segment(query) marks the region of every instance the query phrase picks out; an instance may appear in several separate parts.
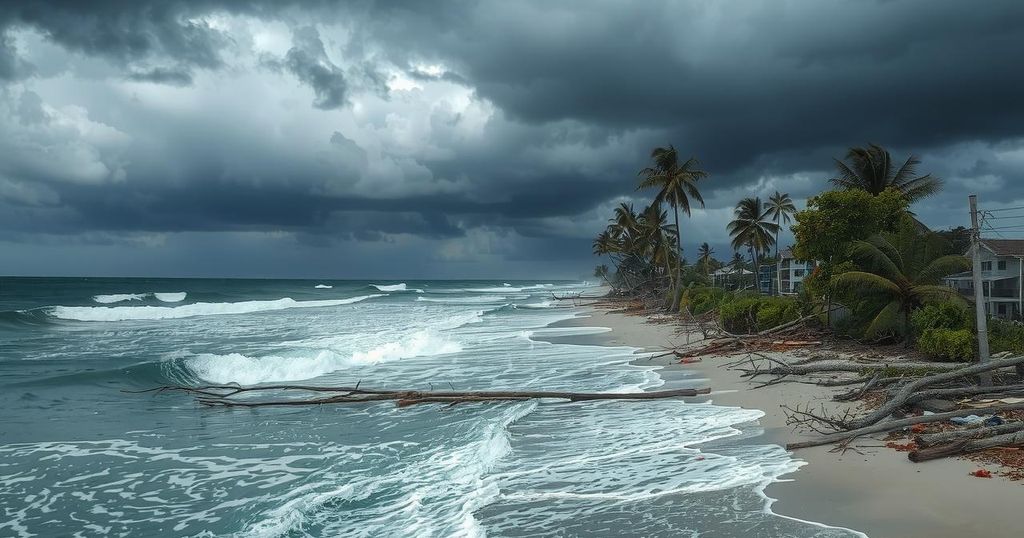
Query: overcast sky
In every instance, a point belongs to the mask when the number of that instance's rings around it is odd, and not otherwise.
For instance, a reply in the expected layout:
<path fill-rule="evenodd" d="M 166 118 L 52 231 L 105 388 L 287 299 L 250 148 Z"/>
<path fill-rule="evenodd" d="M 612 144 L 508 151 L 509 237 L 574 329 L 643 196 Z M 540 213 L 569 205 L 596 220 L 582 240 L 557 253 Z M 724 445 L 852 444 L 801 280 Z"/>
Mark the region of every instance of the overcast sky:
<path fill-rule="evenodd" d="M 826 187 L 832 160 L 852 145 L 883 144 L 901 159 L 913 152 L 923 158 L 922 170 L 945 178 L 946 189 L 913 209 L 933 229 L 968 223 L 966 196 L 976 191 L 985 207 L 1024 206 L 1024 2 L 951 0 L 581 1 L 312 2 L 0 0 L 0 274 L 39 275 L 234 276 L 372 278 L 574 278 L 592 271 L 591 241 L 620 201 L 642 202 L 635 179 L 653 147 L 672 143 L 686 156 L 697 156 L 711 176 L 700 186 L 708 205 L 681 226 L 687 256 L 707 240 L 722 259 L 731 257 L 725 225 L 738 198 L 788 191 L 798 204 Z"/>

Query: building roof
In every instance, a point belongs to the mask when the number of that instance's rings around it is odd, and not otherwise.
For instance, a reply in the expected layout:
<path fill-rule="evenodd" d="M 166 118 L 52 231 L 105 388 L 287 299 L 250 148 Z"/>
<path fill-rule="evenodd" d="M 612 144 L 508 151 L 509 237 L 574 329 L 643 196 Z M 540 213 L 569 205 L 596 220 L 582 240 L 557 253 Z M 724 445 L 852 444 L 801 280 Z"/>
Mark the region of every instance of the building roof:
<path fill-rule="evenodd" d="M 1024 240 L 1016 239 L 982 239 L 981 243 L 990 250 L 999 256 L 1017 256 L 1024 257 Z"/>

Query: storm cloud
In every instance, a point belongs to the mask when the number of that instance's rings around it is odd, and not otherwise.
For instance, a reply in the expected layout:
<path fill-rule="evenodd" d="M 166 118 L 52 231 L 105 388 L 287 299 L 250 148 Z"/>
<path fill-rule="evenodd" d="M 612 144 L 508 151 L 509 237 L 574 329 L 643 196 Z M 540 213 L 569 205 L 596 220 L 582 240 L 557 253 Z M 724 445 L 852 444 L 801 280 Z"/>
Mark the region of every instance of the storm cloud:
<path fill-rule="evenodd" d="M 1024 73 L 1015 67 L 1024 44 L 1024 4 L 1014 1 L 794 1 L 510 2 L 482 1 L 433 2 L 51 1 L 8 3 L 0 14 L 0 274 L 62 274 L 84 255 L 92 259 L 78 268 L 90 274 L 325 276 L 542 276 L 578 277 L 595 264 L 589 243 L 619 201 L 643 202 L 646 195 L 635 191 L 636 175 L 653 146 L 671 144 L 700 159 L 710 175 L 702 187 L 707 204 L 683 224 L 684 249 L 708 240 L 722 258 L 730 257 L 725 225 L 738 198 L 782 190 L 801 200 L 827 187 L 832 160 L 852 145 L 883 143 L 898 158 L 914 153 L 923 159 L 922 169 L 946 179 L 946 190 L 913 208 L 933 228 L 966 224 L 966 194 L 976 192 L 987 207 L 1024 205 Z M 280 252 L 288 252 L 294 264 L 280 263 Z"/>

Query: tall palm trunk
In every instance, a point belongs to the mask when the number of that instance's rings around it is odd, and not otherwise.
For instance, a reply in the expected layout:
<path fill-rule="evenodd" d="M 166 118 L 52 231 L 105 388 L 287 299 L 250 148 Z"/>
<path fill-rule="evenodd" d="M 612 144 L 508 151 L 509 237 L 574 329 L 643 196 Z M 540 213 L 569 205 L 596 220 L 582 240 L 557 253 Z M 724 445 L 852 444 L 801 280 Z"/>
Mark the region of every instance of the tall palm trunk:
<path fill-rule="evenodd" d="M 752 244 L 751 246 L 753 266 L 754 285 L 757 292 L 760 296 L 761 292 L 759 274 L 759 258 L 757 250 Z"/>
<path fill-rule="evenodd" d="M 682 275 L 681 237 L 681 231 L 679 227 L 679 219 L 678 202 L 674 208 L 674 215 L 677 239 L 677 253 L 676 274 L 675 285 L 681 287 Z M 678 310 L 680 298 L 680 290 L 674 288 L 672 292 L 672 299 L 670 309 L 674 311 Z"/>
<path fill-rule="evenodd" d="M 775 295 L 781 296 L 781 260 L 779 252 L 779 236 L 780 230 L 777 228 L 775 236 L 775 251 L 776 269 L 775 273 L 776 289 Z M 780 218 L 776 217 L 776 223 L 778 226 Z"/>

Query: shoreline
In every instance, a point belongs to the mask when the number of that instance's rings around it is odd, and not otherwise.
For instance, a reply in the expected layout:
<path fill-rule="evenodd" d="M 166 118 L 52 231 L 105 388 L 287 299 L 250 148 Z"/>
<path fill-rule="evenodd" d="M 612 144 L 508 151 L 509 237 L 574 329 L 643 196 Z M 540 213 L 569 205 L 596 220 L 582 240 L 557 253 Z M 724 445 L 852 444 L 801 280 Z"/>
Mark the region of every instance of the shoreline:
<path fill-rule="evenodd" d="M 814 447 L 790 453 L 805 464 L 797 471 L 781 478 L 764 488 L 768 510 L 780 517 L 859 532 L 871 537 L 928 538 L 973 535 L 992 537 L 1020 536 L 1015 510 L 1023 493 L 1022 485 L 1003 478 L 981 479 L 967 475 L 979 467 L 978 463 L 952 458 L 916 464 L 909 461 L 904 453 L 883 447 L 884 443 L 865 437 L 844 454 L 832 453 L 833 446 Z M 781 404 L 835 405 L 830 398 L 842 390 L 801 383 L 782 383 L 755 390 L 738 372 L 722 367 L 729 360 L 711 355 L 700 362 L 684 365 L 667 356 L 643 364 L 662 366 L 658 372 L 668 383 L 684 378 L 694 386 L 709 386 L 713 392 L 700 400 L 721 405 L 761 410 L 765 415 L 758 421 L 764 433 L 755 438 L 760 442 L 780 445 L 806 435 L 787 426 Z M 589 343 L 630 346 L 652 352 L 700 340 L 700 335 L 682 333 L 678 324 L 663 321 L 653 322 L 647 313 L 627 313 L 591 305 L 577 308 L 579 316 L 554 325 L 602 326 L 612 330 L 591 338 Z"/>

